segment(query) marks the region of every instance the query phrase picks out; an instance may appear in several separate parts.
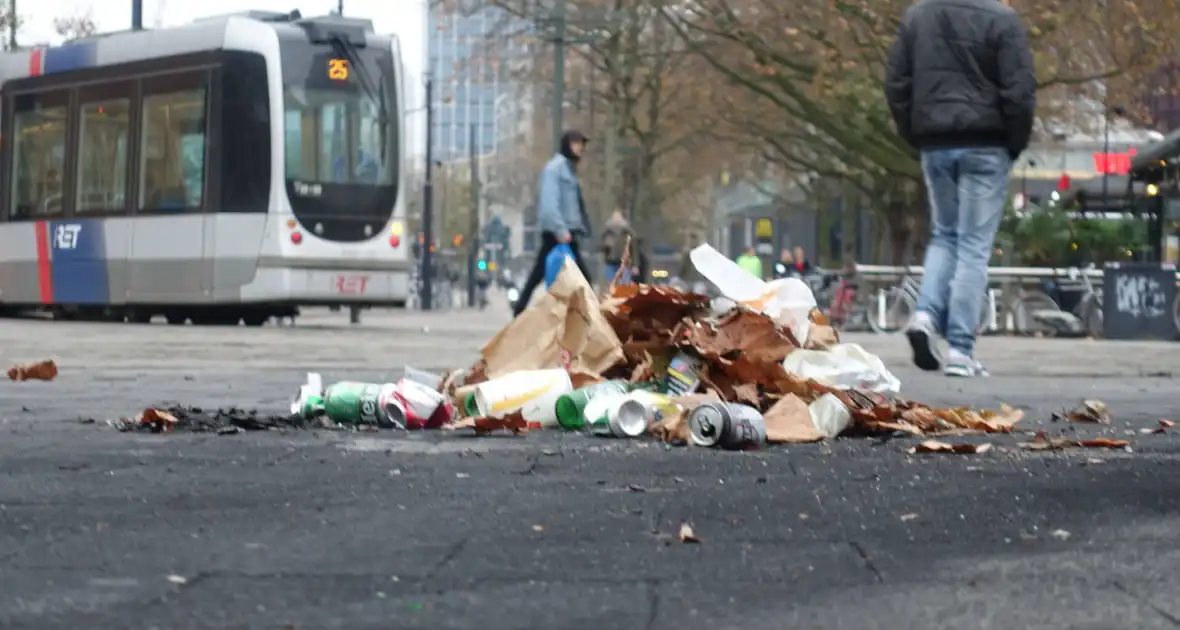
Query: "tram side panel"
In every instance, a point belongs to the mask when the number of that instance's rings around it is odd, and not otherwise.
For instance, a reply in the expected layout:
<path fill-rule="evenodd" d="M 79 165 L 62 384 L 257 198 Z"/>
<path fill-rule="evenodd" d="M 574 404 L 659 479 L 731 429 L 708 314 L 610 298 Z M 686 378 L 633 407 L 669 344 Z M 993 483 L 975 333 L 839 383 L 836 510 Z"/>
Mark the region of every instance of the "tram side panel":
<path fill-rule="evenodd" d="M 46 303 L 52 299 L 51 293 L 43 294 L 40 279 L 44 270 L 48 270 L 48 239 L 38 242 L 34 222 L 10 222 L 0 224 L 0 302 L 7 304 L 33 304 Z M 45 262 L 40 264 L 39 251 Z"/>
<path fill-rule="evenodd" d="M 250 214 L 238 214 L 223 213 L 208 215 L 206 222 L 206 262 L 212 266 L 213 300 L 218 303 L 267 302 L 286 300 L 286 296 L 277 292 L 269 292 L 259 295 L 247 295 L 246 287 L 257 281 L 259 273 L 258 262 L 266 232 L 268 215 L 264 213 Z"/>
<path fill-rule="evenodd" d="M 127 274 L 129 290 L 128 302 L 135 304 L 195 304 L 208 303 L 210 299 L 203 277 L 204 227 L 205 215 L 198 212 L 175 216 L 153 216 L 137 217 L 133 222 L 130 251 L 127 261 Z"/>

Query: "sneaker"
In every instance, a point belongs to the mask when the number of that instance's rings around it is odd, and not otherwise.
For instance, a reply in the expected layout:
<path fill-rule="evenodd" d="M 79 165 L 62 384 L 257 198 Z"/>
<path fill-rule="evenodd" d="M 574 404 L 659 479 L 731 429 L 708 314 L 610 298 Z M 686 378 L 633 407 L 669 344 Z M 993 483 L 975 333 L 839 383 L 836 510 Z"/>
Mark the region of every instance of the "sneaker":
<path fill-rule="evenodd" d="M 913 363 L 922 370 L 931 371 L 938 371 L 942 366 L 942 359 L 938 346 L 938 336 L 933 321 L 926 312 L 917 312 L 906 327 L 905 333 L 913 352 Z"/>
<path fill-rule="evenodd" d="M 944 370 L 944 375 L 955 377 L 987 377 L 991 375 L 982 364 L 966 354 L 952 348 L 949 353 L 948 360 Z"/>

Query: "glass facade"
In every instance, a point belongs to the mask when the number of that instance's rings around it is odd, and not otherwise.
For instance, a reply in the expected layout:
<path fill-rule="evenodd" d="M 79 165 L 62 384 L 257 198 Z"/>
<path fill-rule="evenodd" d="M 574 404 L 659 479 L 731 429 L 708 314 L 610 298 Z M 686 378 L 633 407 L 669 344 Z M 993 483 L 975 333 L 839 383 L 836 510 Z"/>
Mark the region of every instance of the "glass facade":
<path fill-rule="evenodd" d="M 470 154 L 471 127 L 475 126 L 475 152 L 482 155 L 492 153 L 496 145 L 496 126 L 495 103 L 501 88 L 502 74 L 494 58 L 499 52 L 493 43 L 505 29 L 506 16 L 502 10 L 489 6 L 473 11 L 469 7 L 459 10 L 439 2 L 427 15 L 427 48 L 428 68 L 434 78 L 434 122 L 431 130 L 435 160 L 444 162 L 465 158 Z"/>

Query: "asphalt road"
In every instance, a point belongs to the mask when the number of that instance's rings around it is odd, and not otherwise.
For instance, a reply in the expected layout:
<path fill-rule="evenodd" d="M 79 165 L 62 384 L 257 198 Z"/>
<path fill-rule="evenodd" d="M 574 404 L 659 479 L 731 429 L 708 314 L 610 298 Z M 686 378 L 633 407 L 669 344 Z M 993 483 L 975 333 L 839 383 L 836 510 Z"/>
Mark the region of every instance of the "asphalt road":
<path fill-rule="evenodd" d="M 997 377 L 955 382 L 910 369 L 899 338 L 856 338 L 894 367 L 909 396 L 932 403 L 985 406 L 1006 402 L 1028 408 L 1027 428 L 1061 429 L 1048 414 L 1085 396 L 1106 400 L 1117 419 L 1111 427 L 1082 431 L 1133 440 L 1131 452 L 1091 450 L 1041 454 L 998 448 L 980 456 L 907 455 L 911 440 L 853 440 L 737 454 L 540 432 L 518 438 L 293 431 L 225 436 L 120 434 L 104 422 L 166 400 L 211 406 L 232 404 L 281 411 L 309 368 L 330 379 L 395 377 L 406 364 L 427 368 L 469 364 L 506 315 L 501 311 L 446 316 L 368 314 L 361 327 L 348 327 L 345 313 L 304 317 L 295 328 L 231 329 L 0 320 L 0 364 L 54 356 L 62 367 L 55 383 L 0 383 L 0 628 L 174 629 L 197 628 L 596 630 L 947 628 L 1172 628 L 1180 625 L 1177 585 L 1180 494 L 1180 443 L 1174 435 L 1138 433 L 1178 414 L 1174 385 L 1180 359 L 1172 345 L 1050 340 L 984 340 L 980 352 Z M 685 545 L 676 534 L 688 522 L 701 542 Z M 1014 436 L 991 440 L 999 447 L 1012 447 Z"/>

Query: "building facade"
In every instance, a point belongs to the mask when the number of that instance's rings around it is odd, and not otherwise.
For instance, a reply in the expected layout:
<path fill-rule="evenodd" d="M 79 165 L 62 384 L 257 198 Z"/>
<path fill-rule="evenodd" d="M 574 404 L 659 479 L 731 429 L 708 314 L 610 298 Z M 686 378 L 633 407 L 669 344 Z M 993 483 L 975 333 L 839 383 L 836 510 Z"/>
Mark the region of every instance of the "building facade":
<path fill-rule="evenodd" d="M 490 40 L 495 38 L 504 21 L 503 12 L 491 6 L 472 10 L 472 6 L 455 6 L 451 3 L 434 3 L 428 11 L 426 41 L 427 69 L 434 81 L 433 107 L 434 117 L 431 133 L 435 161 L 446 162 L 467 158 L 471 151 L 471 126 L 475 127 L 475 154 L 482 155 L 494 152 L 496 137 L 496 100 L 500 87 L 500 77 Z"/>

